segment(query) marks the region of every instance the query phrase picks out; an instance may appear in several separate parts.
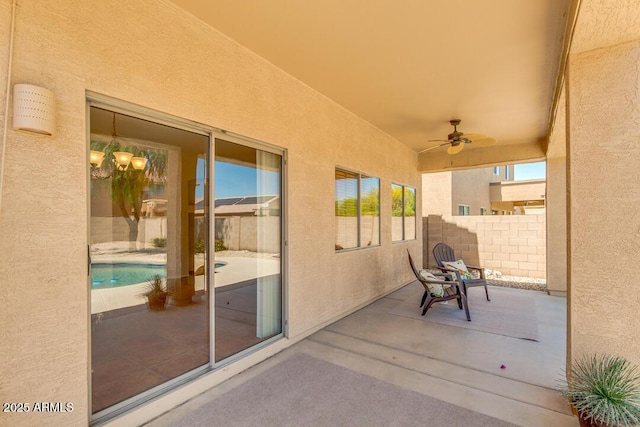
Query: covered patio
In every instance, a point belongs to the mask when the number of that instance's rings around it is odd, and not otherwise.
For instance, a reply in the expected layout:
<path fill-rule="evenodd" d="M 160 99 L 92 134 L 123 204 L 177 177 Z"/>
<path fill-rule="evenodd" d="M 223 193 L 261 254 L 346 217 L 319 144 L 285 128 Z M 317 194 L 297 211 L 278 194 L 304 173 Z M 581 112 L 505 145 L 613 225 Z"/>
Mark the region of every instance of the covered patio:
<path fill-rule="evenodd" d="M 410 317 L 397 311 L 404 302 L 414 302 L 416 314 L 422 288 L 418 282 L 413 282 L 321 330 L 279 354 L 200 395 L 147 424 L 154 427 L 175 426 L 216 425 L 216 421 L 224 420 L 225 425 L 338 425 L 346 420 L 332 394 L 341 393 L 340 385 L 323 384 L 323 377 L 348 377 L 347 395 L 339 398 L 349 403 L 348 425 L 383 425 L 389 422 L 382 417 L 394 414 L 392 425 L 493 425 L 552 426 L 577 426 L 578 422 L 556 389 L 564 370 L 566 322 L 566 298 L 550 296 L 543 292 L 491 286 L 490 291 L 494 301 L 516 297 L 531 299 L 534 305 L 538 341 L 432 322 L 431 309 L 424 318 Z M 388 401 L 380 414 L 368 405 L 379 393 Z M 253 398 L 252 411 L 238 410 L 246 404 L 247 395 Z M 285 393 L 293 388 L 300 399 L 292 401 Z M 462 312 L 449 311 L 447 315 L 462 318 Z M 405 406 L 414 403 L 416 398 L 421 402 L 418 408 Z M 284 370 L 296 374 L 290 377 L 279 375 Z M 505 315 L 503 322 L 513 321 Z M 475 288 L 472 293 L 484 293 Z"/>
<path fill-rule="evenodd" d="M 497 0 L 492 2 L 416 0 L 401 2 L 284 1 L 104 0 L 99 2 L 0 0 L 0 32 L 8 42 L 0 46 L 4 130 L 0 151 L 0 271 L 6 302 L 0 312 L 3 348 L 0 393 L 4 402 L 51 402 L 74 410 L 57 413 L 2 413 L 0 425 L 89 425 L 134 426 L 172 422 L 197 413 L 217 396 L 235 410 L 224 425 L 248 423 L 273 414 L 266 424 L 295 424 L 286 414 L 304 403 L 300 416 L 347 416 L 367 424 L 375 410 L 399 408 L 402 403 L 424 400 L 433 417 L 443 404 L 447 414 L 462 414 L 465 421 L 443 418 L 442 425 L 467 425 L 476 413 L 481 425 L 574 425 L 578 423 L 553 387 L 573 360 L 587 354 L 608 352 L 640 365 L 640 272 L 635 266 L 640 253 L 640 216 L 635 212 L 640 192 L 640 11 L 637 0 Z M 123 128 L 125 115 L 144 128 L 145 148 L 159 147 L 173 163 L 168 210 L 171 223 L 167 261 L 179 285 L 196 285 L 196 218 L 201 215 L 196 184 L 207 182 L 210 205 L 215 207 L 215 185 L 224 181 L 212 161 L 237 145 L 238 159 L 266 173 L 279 170 L 280 209 L 260 208 L 281 215 L 259 217 L 276 223 L 281 294 L 271 300 L 269 339 L 234 354 L 233 360 L 216 360 L 220 305 L 213 291 L 199 301 L 209 311 L 183 323 L 192 329 L 200 321 L 203 341 L 191 370 L 112 405 L 114 399 L 102 401 L 105 408 L 92 401 L 97 362 L 113 350 L 92 327 L 91 252 L 96 225 L 92 218 L 92 143 L 99 142 L 105 151 L 116 134 L 116 113 L 119 139 L 137 136 Z M 544 160 L 547 164 L 546 221 L 547 289 L 550 293 L 490 289 L 497 296 L 529 295 L 535 310 L 535 341 L 468 327 L 481 323 L 479 304 L 471 303 L 471 322 L 465 326 L 433 322 L 435 311 L 423 318 L 402 310 L 413 302 L 417 313 L 421 290 L 407 265 L 407 250 L 425 263 L 428 256 L 420 208 L 435 196 L 422 190 L 421 174 Z M 46 127 L 21 126 L 17 89 L 25 84 L 49 94 Z M 323 378 L 350 379 L 364 392 L 380 390 L 390 401 L 339 412 L 338 403 L 349 402 L 351 385 L 322 390 Z M 353 208 L 347 218 L 353 240 L 350 247 L 339 246 L 339 203 Z M 265 411 L 254 411 L 272 367 L 278 374 Z M 215 255 L 216 215 L 211 208 L 206 254 Z M 216 256 L 207 256 L 208 290 L 216 287 Z M 295 375 L 307 366 L 319 374 L 297 389 Z M 233 407 L 234 388 L 256 397 Z M 354 182 L 343 197 L 337 193 L 343 176 Z M 395 210 L 395 190 L 412 201 Z M 282 401 L 270 400 L 289 390 L 305 390 Z M 419 411 L 405 419 L 422 423 L 427 415 Z M 371 217 L 368 239 L 362 239 L 366 215 Z M 360 205 L 370 195 L 375 200 L 365 212 Z M 104 309 L 113 300 L 101 293 Z M 455 132 L 450 120 L 463 119 Z M 377 400 L 364 393 L 360 402 Z M 401 237 L 393 230 L 402 221 Z"/>

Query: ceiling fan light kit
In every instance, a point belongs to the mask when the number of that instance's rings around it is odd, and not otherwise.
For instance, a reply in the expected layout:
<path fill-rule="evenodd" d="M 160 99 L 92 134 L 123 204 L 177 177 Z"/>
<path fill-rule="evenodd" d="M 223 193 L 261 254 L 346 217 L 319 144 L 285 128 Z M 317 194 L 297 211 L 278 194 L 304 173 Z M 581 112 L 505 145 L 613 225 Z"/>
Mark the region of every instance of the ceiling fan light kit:
<path fill-rule="evenodd" d="M 445 146 L 448 146 L 447 153 L 451 155 L 457 154 L 464 149 L 465 145 L 473 142 L 475 146 L 486 146 L 493 145 L 497 143 L 495 139 L 479 134 L 465 134 L 457 130 L 457 126 L 461 123 L 461 119 L 452 119 L 448 122 L 454 127 L 454 131 L 447 136 L 447 140 L 430 140 L 433 141 L 445 142 L 443 144 L 437 145 L 420 151 L 419 153 L 425 152 Z"/>

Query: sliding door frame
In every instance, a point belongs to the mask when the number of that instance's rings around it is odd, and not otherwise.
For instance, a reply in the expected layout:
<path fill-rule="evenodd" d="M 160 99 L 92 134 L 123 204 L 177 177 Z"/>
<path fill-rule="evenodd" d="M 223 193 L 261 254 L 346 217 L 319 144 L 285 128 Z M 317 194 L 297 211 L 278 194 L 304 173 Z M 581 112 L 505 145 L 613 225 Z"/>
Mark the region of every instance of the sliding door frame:
<path fill-rule="evenodd" d="M 90 91 L 86 91 L 86 116 L 85 163 L 89 165 L 91 133 L 90 111 L 92 106 L 99 108 L 205 136 L 209 139 L 207 164 L 209 184 L 208 195 L 210 202 L 207 238 L 208 242 L 207 271 L 212 272 L 207 275 L 206 282 L 208 293 L 209 315 L 209 363 L 196 368 L 134 396 L 94 413 L 91 409 L 92 395 L 92 354 L 91 313 L 91 260 L 90 256 L 91 228 L 91 198 L 89 193 L 91 186 L 91 176 L 88 171 L 85 178 L 87 223 L 87 267 L 86 272 L 87 292 L 87 341 L 88 361 L 87 366 L 88 400 L 89 404 L 88 417 L 91 426 L 111 419 L 196 379 L 211 371 L 234 362 L 289 335 L 288 324 L 288 233 L 287 220 L 288 214 L 287 191 L 287 150 L 280 147 L 186 119 L 182 119 L 172 115 Z M 214 234 L 215 230 L 215 191 L 215 139 L 222 139 L 281 156 L 280 196 L 281 200 L 281 304 L 282 331 L 277 335 L 244 350 L 217 363 L 215 361 L 215 276 L 214 272 L 215 256 Z"/>

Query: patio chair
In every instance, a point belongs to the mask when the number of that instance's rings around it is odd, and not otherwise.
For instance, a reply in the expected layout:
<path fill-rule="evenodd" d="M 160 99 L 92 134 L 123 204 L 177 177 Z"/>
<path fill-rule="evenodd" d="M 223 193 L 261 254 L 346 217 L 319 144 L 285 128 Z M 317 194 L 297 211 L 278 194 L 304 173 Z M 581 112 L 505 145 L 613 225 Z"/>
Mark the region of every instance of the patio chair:
<path fill-rule="evenodd" d="M 444 243 L 437 243 L 433 250 L 433 254 L 440 270 L 444 272 L 453 273 L 456 275 L 457 280 L 462 286 L 465 295 L 468 295 L 468 288 L 476 286 L 484 286 L 487 301 L 490 301 L 485 274 L 485 270 L 481 267 L 465 265 L 464 263 L 455 264 L 457 262 L 453 248 Z M 479 278 L 473 278 L 469 271 L 470 270 L 475 271 L 479 274 Z M 445 263 L 451 263 L 448 265 Z"/>
<path fill-rule="evenodd" d="M 409 251 L 407 249 L 410 266 L 415 276 L 425 289 L 421 302 L 420 307 L 424 307 L 422 313 L 423 317 L 434 303 L 456 299 L 458 303 L 458 307 L 465 310 L 467 320 L 471 321 L 467 300 L 466 296 L 461 289 L 459 282 L 451 280 L 438 280 L 438 277 L 450 277 L 450 273 L 430 273 L 435 279 L 424 277 L 416 268 Z M 429 285 L 436 285 L 447 286 L 449 289 L 443 289 L 442 296 L 433 296 Z"/>

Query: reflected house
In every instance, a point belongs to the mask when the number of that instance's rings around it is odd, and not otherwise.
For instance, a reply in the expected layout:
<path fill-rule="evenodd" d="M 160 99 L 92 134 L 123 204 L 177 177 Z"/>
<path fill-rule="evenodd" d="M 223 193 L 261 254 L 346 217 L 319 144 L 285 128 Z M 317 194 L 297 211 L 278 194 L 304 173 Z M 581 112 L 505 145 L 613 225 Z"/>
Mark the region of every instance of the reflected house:
<path fill-rule="evenodd" d="M 280 216 L 280 197 L 277 195 L 265 195 L 263 196 L 253 196 L 237 197 L 215 198 L 215 208 L 216 216 Z M 197 202 L 196 207 L 196 214 L 199 208 L 203 202 Z"/>

